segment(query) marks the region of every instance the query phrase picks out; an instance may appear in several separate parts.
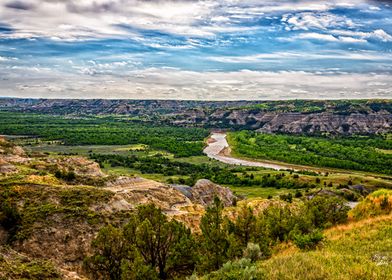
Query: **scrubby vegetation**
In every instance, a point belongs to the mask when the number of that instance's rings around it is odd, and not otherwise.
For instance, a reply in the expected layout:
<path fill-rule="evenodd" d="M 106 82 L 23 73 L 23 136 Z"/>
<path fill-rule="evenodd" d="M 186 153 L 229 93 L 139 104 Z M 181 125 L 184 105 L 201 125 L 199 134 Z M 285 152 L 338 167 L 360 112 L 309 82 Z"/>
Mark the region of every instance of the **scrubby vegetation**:
<path fill-rule="evenodd" d="M 378 215 L 392 213 L 392 190 L 381 189 L 374 192 L 368 196 L 357 205 L 350 213 L 350 217 L 357 220 L 369 217 L 373 217 Z"/>
<path fill-rule="evenodd" d="M 266 279 L 277 280 L 318 279 L 334 280 L 337 279 L 370 279 L 379 280 L 390 279 L 392 274 L 392 233 L 391 229 L 392 215 L 376 217 L 357 222 L 334 227 L 325 231 L 325 240 L 322 247 L 317 250 L 311 251 L 299 251 L 291 247 L 282 250 L 268 260 L 259 264 L 258 268 L 265 273 Z"/>
<path fill-rule="evenodd" d="M 293 241 L 299 248 L 307 250 L 314 249 L 323 239 L 320 229 L 346 221 L 348 208 L 344 206 L 344 202 L 336 199 L 321 197 L 295 206 L 282 203 L 270 205 L 258 214 L 248 207 L 241 208 L 233 221 L 223 214 L 223 204 L 216 198 L 213 205 L 207 208 L 200 225 L 200 233 L 191 234 L 190 230 L 180 223 L 173 220 L 169 221 L 154 205 L 141 206 L 125 226 L 117 228 L 110 225 L 101 229 L 97 237 L 92 243 L 94 254 L 85 259 L 85 267 L 93 275 L 107 279 L 171 279 L 192 274 L 195 270 L 200 275 L 212 272 L 206 279 L 226 279 L 237 275 L 238 279 L 258 279 L 262 274 L 253 266 L 249 264 L 259 260 L 269 258 L 272 248 L 282 242 Z M 332 214 L 331 209 L 334 214 L 341 218 L 336 219 Z"/>
<path fill-rule="evenodd" d="M 262 191 L 270 199 L 236 200 L 232 207 L 225 209 L 218 199 L 206 209 L 198 205 L 177 206 L 177 201 L 171 202 L 167 216 L 155 206 L 148 204 L 134 210 L 135 201 L 150 202 L 149 189 L 144 193 L 137 189 L 133 192 L 119 194 L 122 190 L 121 180 L 127 187 L 139 178 L 116 178 L 103 174 L 96 163 L 71 159 L 64 154 L 40 153 L 17 157 L 18 147 L 6 141 L 1 145 L 4 166 L 11 165 L 16 171 L 0 177 L 0 241 L 9 246 L 23 246 L 35 238 L 29 245 L 36 248 L 41 240 L 37 235 L 54 236 L 62 240 L 50 240 L 47 244 L 61 244 L 63 249 L 81 234 L 81 239 L 71 245 L 79 249 L 81 244 L 87 244 L 79 256 L 73 256 L 69 263 L 80 265 L 85 256 L 83 271 L 93 279 L 244 279 L 386 279 L 392 272 L 390 218 L 375 216 L 392 213 L 392 194 L 390 190 L 378 190 L 362 200 L 368 193 L 378 188 L 392 186 L 386 175 L 329 172 L 319 169 L 297 171 L 289 170 L 275 171 L 252 167 L 230 166 L 200 156 L 207 131 L 203 129 L 168 126 L 124 117 L 80 116 L 76 117 L 10 113 L 2 112 L 0 116 L 0 134 L 26 134 L 34 137 L 21 141 L 28 145 L 45 142 L 49 145 L 117 144 L 116 149 L 121 149 L 121 153 L 94 152 L 87 146 L 84 153 L 94 160 L 106 171 L 125 170 L 125 175 L 147 176 L 169 184 L 192 185 L 199 179 L 209 179 L 215 183 L 236 189 L 254 189 L 257 197 Z M 274 159 L 297 163 L 375 172 L 391 175 L 391 139 L 383 136 L 340 138 L 314 137 L 258 134 L 254 132 L 244 131 L 230 134 L 235 153 L 249 157 Z M 62 277 L 50 261 L 25 258 L 0 248 L 0 279 L 56 279 Z M 297 105 L 307 112 L 328 110 L 332 103 L 303 102 L 292 101 L 278 111 L 295 111 Z M 365 106 L 380 106 L 373 110 L 386 110 L 382 105 L 357 103 L 346 108 L 345 102 L 338 102 L 332 106 L 341 106 L 342 113 L 346 110 L 359 110 Z M 346 200 L 360 202 L 351 212 Z M 188 222 L 187 218 L 196 218 L 189 223 L 192 229 L 177 220 Z M 351 220 L 369 219 L 355 224 L 346 223 Z M 176 216 L 188 211 L 190 215 L 185 217 Z M 157 184 L 157 188 L 175 189 Z M 89 164 L 92 170 L 84 170 Z M 128 202 L 127 195 L 134 196 Z M 377 219 L 378 225 L 370 225 Z"/>
<path fill-rule="evenodd" d="M 22 255 L 18 254 L 10 249 L 5 249 L 0 247 L 0 279 L 4 280 L 13 279 L 45 280 L 54 280 L 61 279 L 61 273 L 55 268 L 53 264 L 48 261 L 42 260 L 32 260 Z"/>
<path fill-rule="evenodd" d="M 98 236 L 93 242 L 94 255 L 86 259 L 86 268 L 93 275 L 102 276 L 106 279 L 159 279 L 174 278 L 178 275 L 183 275 L 190 274 L 193 270 L 195 266 L 196 260 L 195 248 L 196 244 L 190 231 L 182 224 L 173 220 L 169 222 L 167 218 L 159 209 L 152 205 L 139 206 L 138 213 L 131 217 L 130 221 L 124 228 L 115 228 L 110 225 L 100 230 Z"/>
<path fill-rule="evenodd" d="M 0 187 L 0 227 L 4 228 L 8 233 L 8 242 L 12 242 L 16 240 L 23 240 L 29 237 L 33 233 L 36 226 L 49 225 L 56 216 L 77 221 L 83 220 L 92 224 L 96 224 L 103 221 L 105 218 L 89 208 L 90 206 L 99 202 L 107 202 L 113 194 L 111 192 L 91 187 L 74 187 L 69 189 L 63 188 L 58 188 L 35 185 L 9 185 Z"/>
<path fill-rule="evenodd" d="M 381 136 L 365 137 L 337 138 L 319 137 L 265 134 L 248 131 L 240 131 L 242 132 L 230 133 L 228 139 L 235 155 L 244 156 L 253 158 L 277 160 L 290 163 L 336 168 L 366 171 L 382 173 L 392 175 L 392 155 L 387 153 L 380 152 L 378 149 L 392 150 L 392 140 Z"/>

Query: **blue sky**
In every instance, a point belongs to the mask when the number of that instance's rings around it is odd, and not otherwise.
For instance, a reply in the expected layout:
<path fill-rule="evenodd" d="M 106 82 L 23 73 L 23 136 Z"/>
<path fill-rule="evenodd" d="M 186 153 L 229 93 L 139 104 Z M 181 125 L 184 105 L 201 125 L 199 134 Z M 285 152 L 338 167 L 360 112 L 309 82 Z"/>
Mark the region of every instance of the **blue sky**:
<path fill-rule="evenodd" d="M 213 100 L 319 98 L 392 98 L 392 1 L 364 1 L 358 0 L 328 1 L 282 1 L 231 0 L 209 1 L 178 0 L 174 1 L 98 0 L 0 0 L 0 96 L 62 98 L 209 99 Z"/>

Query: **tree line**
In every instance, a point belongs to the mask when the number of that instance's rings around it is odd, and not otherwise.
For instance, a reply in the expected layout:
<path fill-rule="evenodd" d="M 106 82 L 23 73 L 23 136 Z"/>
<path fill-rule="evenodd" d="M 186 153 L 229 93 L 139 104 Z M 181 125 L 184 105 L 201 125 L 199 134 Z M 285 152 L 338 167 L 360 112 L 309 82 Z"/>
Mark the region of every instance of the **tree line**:
<path fill-rule="evenodd" d="M 110 117 L 74 117 L 28 114 L 0 112 L 0 134 L 13 135 L 28 135 L 42 138 L 44 140 L 60 140 L 66 145 L 114 145 L 145 144 L 155 149 L 168 151 L 178 157 L 185 157 L 198 155 L 202 155 L 202 151 L 204 146 L 204 138 L 208 136 L 209 132 L 201 128 L 195 128 L 179 127 L 164 125 L 159 125 L 151 123 Z"/>
<path fill-rule="evenodd" d="M 177 179 L 169 178 L 168 183 L 186 184 L 192 186 L 199 179 L 208 179 L 218 184 L 237 186 L 254 186 L 265 187 L 303 189 L 311 188 L 317 186 L 304 182 L 297 181 L 298 176 L 289 176 L 284 173 L 280 173 L 275 175 L 266 174 L 261 177 L 255 177 L 253 174 L 249 175 L 245 172 L 253 168 L 237 167 L 222 167 L 211 164 L 194 164 L 172 160 L 159 154 L 152 156 L 139 156 L 135 155 L 129 156 L 106 154 L 91 154 L 90 158 L 99 163 L 101 167 L 108 165 L 115 167 L 121 166 L 140 171 L 142 174 L 161 174 L 165 176 L 183 176 Z"/>
<path fill-rule="evenodd" d="M 371 137 L 361 137 L 339 138 L 301 136 L 263 134 L 250 131 L 243 131 L 229 134 L 229 138 L 233 151 L 237 154 L 244 155 L 250 157 L 276 160 L 298 164 L 366 171 L 388 174 L 392 175 L 392 154 L 384 153 L 376 149 L 385 149 L 392 150 L 392 140 L 379 136 Z"/>

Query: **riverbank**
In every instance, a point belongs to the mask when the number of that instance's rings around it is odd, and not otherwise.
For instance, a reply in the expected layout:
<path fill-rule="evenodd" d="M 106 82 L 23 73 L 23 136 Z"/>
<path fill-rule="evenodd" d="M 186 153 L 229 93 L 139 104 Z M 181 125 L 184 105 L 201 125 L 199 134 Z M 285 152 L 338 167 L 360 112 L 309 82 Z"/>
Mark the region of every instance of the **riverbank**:
<path fill-rule="evenodd" d="M 298 170 L 298 168 L 294 168 L 289 165 L 283 165 L 268 162 L 258 161 L 254 161 L 236 158 L 230 156 L 230 147 L 226 139 L 227 135 L 226 133 L 218 132 L 213 132 L 207 142 L 207 146 L 204 150 L 204 152 L 208 157 L 219 161 L 228 164 L 244 166 L 257 167 L 270 168 L 268 169 L 280 170 L 291 169 Z"/>

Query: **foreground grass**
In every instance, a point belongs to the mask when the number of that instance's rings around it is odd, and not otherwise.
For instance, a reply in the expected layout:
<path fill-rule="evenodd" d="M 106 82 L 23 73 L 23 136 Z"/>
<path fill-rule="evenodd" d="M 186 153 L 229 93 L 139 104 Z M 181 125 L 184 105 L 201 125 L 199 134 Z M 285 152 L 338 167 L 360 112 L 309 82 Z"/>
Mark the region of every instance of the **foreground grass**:
<path fill-rule="evenodd" d="M 259 268 L 266 274 L 266 279 L 344 279 L 392 279 L 392 215 L 371 218 L 330 229 L 325 232 L 326 238 L 323 247 L 315 251 L 303 252 L 296 249 L 290 248 L 274 256 L 270 259 L 259 264 Z"/>

